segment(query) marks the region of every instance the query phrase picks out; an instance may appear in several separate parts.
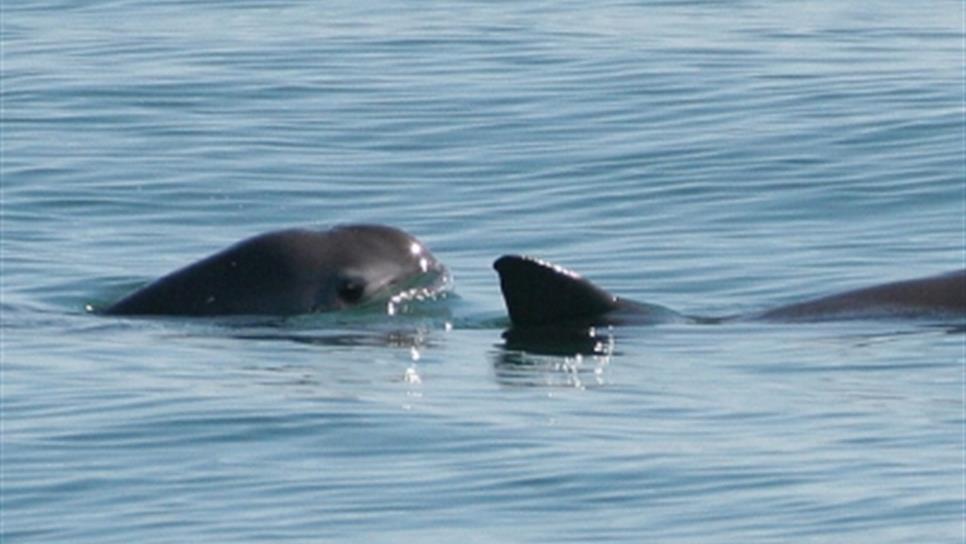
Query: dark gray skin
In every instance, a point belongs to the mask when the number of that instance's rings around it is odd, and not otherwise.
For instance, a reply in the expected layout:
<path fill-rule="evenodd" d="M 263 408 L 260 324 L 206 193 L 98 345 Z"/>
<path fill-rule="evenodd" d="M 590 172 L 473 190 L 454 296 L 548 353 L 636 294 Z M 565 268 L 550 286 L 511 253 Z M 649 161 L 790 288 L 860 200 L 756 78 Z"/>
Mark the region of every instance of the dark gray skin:
<path fill-rule="evenodd" d="M 635 324 L 674 322 L 716 323 L 733 320 L 753 319 L 782 322 L 869 318 L 952 316 L 966 317 L 966 269 L 936 276 L 889 283 L 827 296 L 800 303 L 787 305 L 755 314 L 714 318 L 684 316 L 661 306 L 632 301 L 615 296 L 568 270 L 535 258 L 519 256 L 503 256 L 493 264 L 500 277 L 501 287 L 512 325 L 517 328 Z"/>
<path fill-rule="evenodd" d="M 270 232 L 250 238 L 163 277 L 125 297 L 104 310 L 108 315 L 162 315 L 179 316 L 268 315 L 283 316 L 340 310 L 383 300 L 409 292 L 423 291 L 427 294 L 445 288 L 449 281 L 448 271 L 417 239 L 399 229 L 378 225 L 349 225 L 322 231 L 293 229 Z"/>

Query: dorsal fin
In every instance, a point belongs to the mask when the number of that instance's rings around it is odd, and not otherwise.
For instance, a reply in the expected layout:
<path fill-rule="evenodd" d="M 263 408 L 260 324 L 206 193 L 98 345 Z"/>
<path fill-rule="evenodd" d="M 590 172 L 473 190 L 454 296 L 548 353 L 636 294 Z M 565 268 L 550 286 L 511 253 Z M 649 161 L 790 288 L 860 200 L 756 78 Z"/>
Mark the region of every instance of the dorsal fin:
<path fill-rule="evenodd" d="M 531 257 L 506 255 L 496 260 L 493 266 L 498 273 L 505 302 L 512 323 L 517 326 L 534 326 L 589 321 L 622 307 L 618 298 L 591 283 L 575 273 L 547 262 Z"/>

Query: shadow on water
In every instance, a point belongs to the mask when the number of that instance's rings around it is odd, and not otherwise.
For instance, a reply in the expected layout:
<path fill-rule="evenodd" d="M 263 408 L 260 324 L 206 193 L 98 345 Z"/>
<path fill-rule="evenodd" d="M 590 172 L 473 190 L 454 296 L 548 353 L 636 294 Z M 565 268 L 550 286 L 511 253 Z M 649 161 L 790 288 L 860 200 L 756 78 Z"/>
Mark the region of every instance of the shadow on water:
<path fill-rule="evenodd" d="M 245 315 L 239 316 L 196 317 L 166 316 L 103 316 L 89 304 L 85 312 L 104 318 L 106 326 L 131 330 L 160 331 L 164 334 L 188 337 L 208 337 L 263 342 L 286 342 L 300 345 L 330 348 L 374 348 L 417 349 L 432 348 L 438 341 L 430 338 L 434 333 L 451 329 L 453 320 L 451 309 L 447 300 L 455 297 L 449 296 L 430 300 L 408 301 L 403 304 L 395 304 L 390 313 L 385 305 L 368 305 L 337 312 L 284 316 Z"/>
<path fill-rule="evenodd" d="M 361 307 L 338 312 L 305 315 L 285 318 L 239 321 L 229 328 L 228 336 L 239 340 L 289 342 L 305 346 L 336 348 L 357 348 L 432 349 L 438 342 L 432 337 L 433 333 L 451 330 L 453 319 L 451 308 L 452 296 L 428 300 L 415 301 L 395 306 L 392 312 L 388 312 L 377 306 Z"/>
<path fill-rule="evenodd" d="M 439 342 L 434 333 L 450 330 L 452 317 L 445 305 L 427 303 L 392 316 L 371 309 L 362 311 L 351 311 L 328 314 L 318 314 L 287 318 L 252 320 L 222 321 L 218 324 L 221 333 L 230 338 L 248 341 L 273 342 L 285 342 L 304 346 L 324 348 L 354 348 L 431 349 Z"/>
<path fill-rule="evenodd" d="M 616 330 L 612 327 L 547 327 L 543 328 L 511 328 L 504 331 L 502 344 L 498 344 L 491 356 L 495 377 L 500 385 L 516 387 L 562 387 L 585 388 L 607 385 L 607 369 L 614 357 L 618 356 Z M 896 328 L 894 319 L 882 320 L 890 325 L 886 331 L 876 326 L 875 330 L 835 329 L 835 336 L 858 346 L 880 341 L 884 338 L 898 338 L 903 336 L 926 333 L 931 334 L 966 335 L 966 323 L 960 318 L 954 319 L 904 320 L 906 328 Z M 772 334 L 776 328 L 790 325 L 761 322 L 762 333 Z M 708 320 L 700 325 L 716 325 L 720 322 Z M 808 326 L 806 323 L 792 326 Z"/>
<path fill-rule="evenodd" d="M 603 354 L 612 355 L 614 343 L 613 329 L 609 327 L 578 327 L 514 328 L 508 329 L 502 334 L 504 341 L 503 348 L 510 352 L 525 352 L 539 355 L 554 356 L 599 355 Z"/>
<path fill-rule="evenodd" d="M 348 330 L 317 332 L 291 332 L 260 330 L 229 335 L 234 339 L 256 341 L 288 342 L 306 346 L 334 348 L 359 347 L 417 349 L 433 348 L 437 342 L 431 339 L 431 332 L 429 328 L 414 327 L 389 330 Z"/>
<path fill-rule="evenodd" d="M 498 346 L 499 350 L 493 354 L 492 362 L 496 379 L 501 385 L 515 387 L 547 387 L 584 388 L 603 386 L 606 382 L 606 369 L 615 354 L 615 339 L 611 328 L 576 327 L 571 328 L 508 329 L 503 334 L 504 343 Z"/>

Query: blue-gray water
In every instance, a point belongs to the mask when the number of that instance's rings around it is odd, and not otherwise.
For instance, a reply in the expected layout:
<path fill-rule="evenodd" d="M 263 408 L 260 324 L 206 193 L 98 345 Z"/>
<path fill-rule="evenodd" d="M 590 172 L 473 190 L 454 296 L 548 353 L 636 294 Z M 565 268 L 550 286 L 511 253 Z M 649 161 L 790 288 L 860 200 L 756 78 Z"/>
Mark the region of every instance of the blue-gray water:
<path fill-rule="evenodd" d="M 4 543 L 317 542 L 961 542 L 964 537 L 964 337 L 961 324 L 893 320 L 806 324 L 665 325 L 604 330 L 597 352 L 577 354 L 567 342 L 521 350 L 501 339 L 504 313 L 491 260 L 503 253 L 530 253 L 574 268 L 616 292 L 694 314 L 731 314 L 887 280 L 964 267 L 963 7 L 959 1 L 802 2 L 722 1 L 483 2 L 49 1 L 2 2 L 2 438 L 0 538 Z M 457 297 L 402 317 L 306 318 L 277 323 L 108 318 L 87 312 L 160 275 L 254 233 L 274 228 L 360 221 L 390 223 L 418 235 L 454 272 Z"/>

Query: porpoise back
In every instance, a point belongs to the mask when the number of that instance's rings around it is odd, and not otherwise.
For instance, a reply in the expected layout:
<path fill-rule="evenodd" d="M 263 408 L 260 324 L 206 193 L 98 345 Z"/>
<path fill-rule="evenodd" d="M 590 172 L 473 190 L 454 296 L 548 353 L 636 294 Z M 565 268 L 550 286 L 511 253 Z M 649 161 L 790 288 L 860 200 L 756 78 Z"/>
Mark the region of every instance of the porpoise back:
<path fill-rule="evenodd" d="M 604 290 L 571 271 L 543 260 L 525 256 L 505 255 L 495 261 L 494 266 L 499 275 L 502 292 L 512 325 L 516 327 L 545 327 L 559 325 L 646 324 L 671 321 L 689 321 L 699 323 L 719 323 L 725 321 L 754 319 L 772 321 L 806 321 L 867 318 L 890 318 L 936 316 L 966 316 L 966 269 L 930 277 L 888 283 L 826 296 L 749 315 L 718 317 L 684 316 L 665 307 L 623 299 Z"/>

